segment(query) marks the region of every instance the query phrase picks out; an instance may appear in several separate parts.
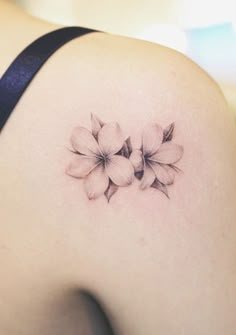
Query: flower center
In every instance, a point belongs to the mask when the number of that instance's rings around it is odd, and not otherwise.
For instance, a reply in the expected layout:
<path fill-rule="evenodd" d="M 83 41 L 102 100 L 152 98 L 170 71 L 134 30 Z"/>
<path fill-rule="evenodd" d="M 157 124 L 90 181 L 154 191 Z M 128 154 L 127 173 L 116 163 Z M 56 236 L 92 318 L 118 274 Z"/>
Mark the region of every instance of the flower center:
<path fill-rule="evenodd" d="M 105 168 L 105 164 L 106 166 L 110 161 L 110 156 L 106 154 L 102 153 L 104 154 L 100 155 L 98 159 L 99 159 L 100 164 L 102 164 Z"/>
<path fill-rule="evenodd" d="M 148 161 L 151 157 L 151 154 L 147 153 L 143 156 L 144 160 L 144 161 Z"/>

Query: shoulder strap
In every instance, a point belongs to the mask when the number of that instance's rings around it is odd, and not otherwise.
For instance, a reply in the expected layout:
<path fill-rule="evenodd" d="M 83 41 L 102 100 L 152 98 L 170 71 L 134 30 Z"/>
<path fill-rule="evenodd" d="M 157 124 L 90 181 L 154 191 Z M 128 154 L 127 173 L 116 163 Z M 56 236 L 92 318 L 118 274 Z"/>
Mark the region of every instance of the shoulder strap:
<path fill-rule="evenodd" d="M 51 32 L 37 39 L 22 51 L 11 64 L 0 80 L 0 133 L 3 128 L 15 106 L 35 75 L 50 56 L 58 49 L 66 43 L 75 38 L 89 33 L 96 32 L 95 30 L 79 27 L 66 27 Z"/>

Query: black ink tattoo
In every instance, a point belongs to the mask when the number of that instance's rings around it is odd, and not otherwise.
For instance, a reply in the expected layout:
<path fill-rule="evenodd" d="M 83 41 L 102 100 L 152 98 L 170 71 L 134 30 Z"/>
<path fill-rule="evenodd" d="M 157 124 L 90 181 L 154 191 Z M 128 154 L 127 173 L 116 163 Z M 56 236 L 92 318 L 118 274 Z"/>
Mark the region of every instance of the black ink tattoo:
<path fill-rule="evenodd" d="M 142 136 L 142 144 L 140 149 L 133 148 L 130 137 L 126 138 L 117 122 L 105 123 L 101 121 L 98 117 L 92 115 L 91 120 L 92 124 L 92 128 L 91 132 L 87 129 L 83 127 L 76 127 L 72 133 L 71 140 L 74 156 L 66 171 L 68 175 L 84 180 L 85 191 L 89 199 L 95 199 L 102 195 L 106 197 L 109 203 L 112 196 L 118 191 L 119 187 L 127 186 L 131 184 L 135 177 L 140 181 L 140 189 L 144 190 L 150 187 L 154 188 L 162 192 L 169 198 L 167 186 L 174 183 L 175 174 L 180 171 L 174 164 L 178 162 L 182 157 L 183 153 L 183 147 L 172 142 L 174 129 L 174 122 L 165 129 L 155 123 L 151 123 L 144 128 Z"/>

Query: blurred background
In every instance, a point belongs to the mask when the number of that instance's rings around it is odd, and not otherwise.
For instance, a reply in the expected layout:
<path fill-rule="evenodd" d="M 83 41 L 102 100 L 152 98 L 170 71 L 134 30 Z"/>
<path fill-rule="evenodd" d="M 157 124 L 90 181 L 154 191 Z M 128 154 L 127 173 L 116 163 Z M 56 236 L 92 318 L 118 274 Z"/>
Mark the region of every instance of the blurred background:
<path fill-rule="evenodd" d="M 162 44 L 177 50 L 190 57 L 209 73 L 220 85 L 231 107 L 236 115 L 236 0 L 114 0 L 11 0 L 15 3 L 34 15 L 50 21 L 67 25 L 79 25 L 121 35 L 138 38 Z"/>

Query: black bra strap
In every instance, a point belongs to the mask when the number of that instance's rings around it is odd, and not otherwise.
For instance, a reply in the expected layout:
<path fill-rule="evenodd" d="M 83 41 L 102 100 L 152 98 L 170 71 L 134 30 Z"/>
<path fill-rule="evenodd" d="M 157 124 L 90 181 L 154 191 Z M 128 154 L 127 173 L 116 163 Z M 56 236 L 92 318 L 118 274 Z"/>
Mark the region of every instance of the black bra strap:
<path fill-rule="evenodd" d="M 23 50 L 12 63 L 6 71 L 0 80 L 0 133 L 3 128 L 15 106 L 35 75 L 50 56 L 59 48 L 66 43 L 75 38 L 90 33 L 98 31 L 80 27 L 66 27 L 51 32 L 39 38 Z"/>

